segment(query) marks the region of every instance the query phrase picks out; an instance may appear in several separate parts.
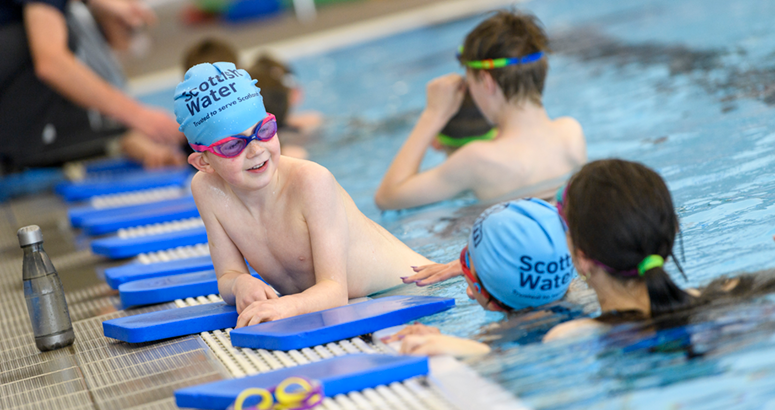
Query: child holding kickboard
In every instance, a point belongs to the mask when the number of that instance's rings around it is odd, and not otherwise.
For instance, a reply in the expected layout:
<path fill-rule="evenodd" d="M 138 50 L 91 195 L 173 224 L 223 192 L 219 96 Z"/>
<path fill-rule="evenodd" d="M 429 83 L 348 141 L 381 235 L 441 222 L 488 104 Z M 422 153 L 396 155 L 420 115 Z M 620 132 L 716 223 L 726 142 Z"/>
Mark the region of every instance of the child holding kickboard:
<path fill-rule="evenodd" d="M 360 212 L 351 198 L 327 169 L 313 162 L 281 156 L 275 117 L 265 110 L 260 91 L 245 70 L 237 70 L 234 63 L 199 64 L 190 69 L 175 90 L 175 115 L 194 152 L 187 161 L 199 170 L 192 182 L 192 192 L 207 231 L 211 255 L 218 279 L 219 292 L 226 303 L 235 304 L 239 315 L 237 327 L 245 326 L 344 305 L 352 298 L 360 297 L 401 284 L 401 277 L 412 273 L 412 267 L 431 263 Z M 250 275 L 246 260 L 271 286 Z M 278 298 L 274 288 L 284 296 Z"/>

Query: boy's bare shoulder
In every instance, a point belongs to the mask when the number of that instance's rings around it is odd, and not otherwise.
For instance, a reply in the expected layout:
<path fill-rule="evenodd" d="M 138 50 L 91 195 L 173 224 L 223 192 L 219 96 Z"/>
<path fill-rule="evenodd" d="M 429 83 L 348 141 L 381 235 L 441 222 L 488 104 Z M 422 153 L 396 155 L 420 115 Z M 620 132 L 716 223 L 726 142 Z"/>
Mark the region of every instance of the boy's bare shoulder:
<path fill-rule="evenodd" d="M 578 121 L 571 117 L 560 117 L 555 120 L 555 124 L 560 128 L 560 134 L 566 143 L 572 160 L 578 166 L 584 164 L 587 160 L 586 143 L 582 127 Z"/>
<path fill-rule="evenodd" d="M 214 190 L 211 188 L 222 189 L 224 185 L 224 181 L 215 173 L 211 174 L 200 171 L 193 176 L 191 183 L 191 189 L 192 193 L 196 199 L 204 199 L 211 195 Z"/>
<path fill-rule="evenodd" d="M 554 120 L 554 122 L 557 126 L 561 128 L 563 135 L 567 137 L 574 138 L 583 137 L 583 131 L 580 123 L 575 119 L 571 117 L 565 116 L 567 117 L 560 117 Z"/>
<path fill-rule="evenodd" d="M 322 188 L 330 188 L 336 185 L 336 180 L 331 172 L 323 166 L 311 161 L 293 158 L 284 157 L 283 159 L 286 163 L 288 167 L 287 173 L 289 186 L 295 191 L 302 194 L 318 191 Z"/>

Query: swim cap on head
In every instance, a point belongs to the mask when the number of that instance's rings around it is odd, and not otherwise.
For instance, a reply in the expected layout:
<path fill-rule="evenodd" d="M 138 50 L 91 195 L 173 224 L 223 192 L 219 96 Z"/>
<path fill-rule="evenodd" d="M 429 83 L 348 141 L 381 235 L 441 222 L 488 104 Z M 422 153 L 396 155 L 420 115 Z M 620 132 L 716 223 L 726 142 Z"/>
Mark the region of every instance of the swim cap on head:
<path fill-rule="evenodd" d="M 476 140 L 492 140 L 497 134 L 497 129 L 493 125 L 488 122 L 474 102 L 469 92 L 466 90 L 466 94 L 459 110 L 448 122 L 437 137 L 441 144 L 456 148 L 464 145 L 469 142 Z"/>
<path fill-rule="evenodd" d="M 567 245 L 564 225 L 554 207 L 543 200 L 530 198 L 498 204 L 485 211 L 476 221 L 469 238 L 468 247 L 476 274 L 486 290 L 497 300 L 514 309 L 538 306 L 558 300 L 564 295 L 575 272 Z"/>
<path fill-rule="evenodd" d="M 242 133 L 267 116 L 260 90 L 245 70 L 237 69 L 233 63 L 219 62 L 214 64 L 205 63 L 194 66 L 187 71 L 183 81 L 176 87 L 174 101 L 174 111 L 181 130 L 186 136 L 190 143 L 208 146 L 226 137 Z"/>

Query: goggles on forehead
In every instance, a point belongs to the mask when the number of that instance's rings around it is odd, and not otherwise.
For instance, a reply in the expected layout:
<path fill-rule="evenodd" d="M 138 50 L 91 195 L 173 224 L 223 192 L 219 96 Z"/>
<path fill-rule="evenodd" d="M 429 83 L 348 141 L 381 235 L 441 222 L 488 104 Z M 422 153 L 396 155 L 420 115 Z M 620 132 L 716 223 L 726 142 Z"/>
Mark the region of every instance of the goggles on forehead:
<path fill-rule="evenodd" d="M 514 65 L 519 65 L 532 63 L 538 61 L 544 57 L 544 52 L 541 51 L 521 57 L 503 58 L 478 60 L 474 61 L 468 61 L 462 60 L 463 46 L 460 46 L 456 55 L 461 64 L 469 68 L 476 69 L 485 69 L 483 70 L 499 68 Z"/>
<path fill-rule="evenodd" d="M 492 303 L 499 309 L 503 311 L 510 311 L 512 309 L 493 297 L 484 287 L 475 274 L 475 270 L 470 260 L 470 255 L 467 244 L 462 250 L 460 256 L 460 261 L 462 270 L 465 277 L 469 279 L 474 286 L 475 290 L 488 300 L 488 304 Z"/>
<path fill-rule="evenodd" d="M 277 133 L 277 125 L 275 116 L 272 114 L 268 114 L 263 120 L 256 124 L 254 131 L 250 136 L 236 135 L 227 137 L 215 142 L 208 146 L 190 143 L 191 148 L 198 152 L 203 152 L 207 151 L 223 158 L 232 158 L 238 156 L 253 140 L 268 141 L 272 139 Z"/>

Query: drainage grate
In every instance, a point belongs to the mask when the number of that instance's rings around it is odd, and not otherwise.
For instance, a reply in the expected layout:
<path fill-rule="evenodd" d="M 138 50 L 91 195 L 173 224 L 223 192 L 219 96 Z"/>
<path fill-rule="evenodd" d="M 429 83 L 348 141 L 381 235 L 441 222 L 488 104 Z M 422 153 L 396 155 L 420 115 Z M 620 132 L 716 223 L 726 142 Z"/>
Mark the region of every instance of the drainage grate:
<path fill-rule="evenodd" d="M 222 367 L 215 365 L 206 347 L 199 338 L 192 336 L 155 343 L 139 344 L 130 344 L 103 337 L 102 321 L 117 317 L 128 316 L 125 311 L 73 323 L 78 338 L 74 348 L 76 361 L 97 408 L 102 409 L 119 409 L 150 404 L 158 401 L 171 399 L 174 390 L 184 387 L 223 379 L 225 373 Z M 140 313 L 164 309 L 155 305 L 155 307 L 135 310 L 130 313 Z M 170 308 L 169 304 L 163 308 Z"/>

